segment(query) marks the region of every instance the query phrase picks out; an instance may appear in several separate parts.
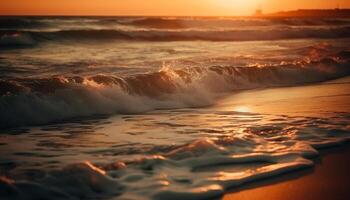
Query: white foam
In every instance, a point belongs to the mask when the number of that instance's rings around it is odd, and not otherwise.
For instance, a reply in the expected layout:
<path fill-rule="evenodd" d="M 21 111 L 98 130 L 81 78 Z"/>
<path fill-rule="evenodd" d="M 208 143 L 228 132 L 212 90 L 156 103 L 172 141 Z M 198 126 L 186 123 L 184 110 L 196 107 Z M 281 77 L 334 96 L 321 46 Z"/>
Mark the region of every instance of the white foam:
<path fill-rule="evenodd" d="M 348 115 L 337 115 L 328 119 L 310 118 L 304 118 L 297 120 L 282 117 L 279 121 L 267 121 L 263 123 L 252 113 L 223 112 L 225 113 L 215 113 L 215 117 L 224 123 L 224 116 L 228 117 L 227 122 L 231 124 L 235 116 L 246 117 L 255 117 L 255 121 L 246 122 L 250 125 L 246 127 L 241 122 L 236 126 L 244 128 L 236 133 L 234 127 L 230 128 L 230 134 L 225 133 L 214 135 L 210 137 L 199 137 L 188 143 L 156 149 L 156 154 L 149 154 L 146 149 L 141 149 L 141 155 L 128 154 L 123 161 L 106 161 L 106 163 L 92 164 L 88 162 L 73 164 L 53 170 L 39 169 L 41 173 L 47 175 L 25 180 L 13 180 L 4 177 L 0 178 L 0 197 L 11 197 L 11 199 L 20 199 L 24 197 L 28 199 L 48 198 L 53 199 L 92 199 L 96 198 L 137 199 L 182 199 L 186 200 L 218 198 L 231 188 L 259 180 L 314 166 L 312 158 L 319 155 L 317 148 L 333 145 L 338 145 L 345 141 L 350 139 L 349 130 L 343 125 L 348 123 L 350 119 Z M 195 129 L 203 129 L 202 125 L 190 125 Z M 289 132 L 283 132 L 287 127 Z M 187 114 L 180 115 L 181 119 Z M 118 152 L 123 152 L 120 148 Z"/>
<path fill-rule="evenodd" d="M 83 81 L 77 82 L 76 78 L 65 77 L 27 80 L 23 83 L 20 81 L 4 82 L 6 91 L 0 98 L 0 127 L 7 127 L 42 124 L 66 120 L 73 118 L 84 117 L 96 115 L 104 115 L 132 113 L 139 113 L 159 109 L 183 108 L 208 106 L 214 103 L 216 98 L 224 93 L 240 90 L 267 87 L 296 85 L 323 81 L 348 75 L 350 71 L 347 58 L 340 60 L 329 58 L 316 61 L 301 62 L 294 64 L 284 64 L 276 66 L 234 67 L 215 67 L 199 69 L 195 68 L 182 69 L 181 71 L 164 68 L 154 73 L 137 75 L 123 78 L 103 75 L 98 75 L 90 77 L 78 77 Z"/>

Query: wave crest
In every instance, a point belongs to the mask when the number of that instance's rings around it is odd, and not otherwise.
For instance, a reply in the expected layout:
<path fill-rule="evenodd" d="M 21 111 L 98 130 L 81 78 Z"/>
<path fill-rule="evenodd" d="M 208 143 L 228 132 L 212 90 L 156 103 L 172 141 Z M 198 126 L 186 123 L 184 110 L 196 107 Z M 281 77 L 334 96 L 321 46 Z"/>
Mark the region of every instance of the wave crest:
<path fill-rule="evenodd" d="M 44 78 L 10 79 L 4 79 L 0 81 L 0 122 L 2 128 L 25 125 L 44 124 L 50 122 L 66 120 L 71 118 L 98 115 L 124 113 L 136 113 L 159 109 L 164 109 L 207 106 L 213 103 L 215 98 L 222 93 L 239 90 L 279 86 L 287 86 L 317 82 L 343 77 L 350 74 L 349 61 L 349 52 L 342 52 L 332 57 L 314 61 L 304 61 L 286 64 L 266 66 L 237 67 L 225 66 L 215 66 L 207 68 L 194 67 L 174 70 L 169 68 L 164 68 L 157 72 L 152 73 L 140 74 L 123 77 L 103 75 L 96 75 L 88 77 L 75 76 L 71 77 L 64 77 L 60 76 Z"/>
<path fill-rule="evenodd" d="M 258 31 L 256 30 L 219 30 L 215 29 L 211 30 L 183 30 L 179 31 L 175 30 L 126 30 L 104 29 L 91 29 L 87 30 L 83 29 L 77 30 L 42 31 L 20 31 L 12 30 L 0 31 L 0 35 L 2 42 L 0 42 L 0 46 L 7 45 L 8 35 L 20 35 L 21 37 L 30 38 L 36 42 L 59 41 L 91 41 L 126 40 L 149 41 L 192 41 L 196 40 L 209 41 L 250 41 L 273 40 L 292 39 L 315 38 L 329 39 L 334 38 L 347 38 L 350 34 L 350 27 L 316 28 L 294 28 L 270 29 Z"/>

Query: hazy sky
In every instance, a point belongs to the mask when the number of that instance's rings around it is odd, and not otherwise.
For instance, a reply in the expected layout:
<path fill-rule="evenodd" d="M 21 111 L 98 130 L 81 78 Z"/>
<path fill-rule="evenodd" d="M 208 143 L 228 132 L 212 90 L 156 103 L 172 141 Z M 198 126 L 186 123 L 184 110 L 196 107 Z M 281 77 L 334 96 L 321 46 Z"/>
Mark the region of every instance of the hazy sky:
<path fill-rule="evenodd" d="M 247 15 L 251 15 L 260 5 L 265 12 L 273 12 L 283 10 L 289 10 L 301 8 L 334 8 L 338 6 L 350 8 L 350 0 L 0 0 L 0 14 L 5 15 L 93 15 L 179 15 Z"/>

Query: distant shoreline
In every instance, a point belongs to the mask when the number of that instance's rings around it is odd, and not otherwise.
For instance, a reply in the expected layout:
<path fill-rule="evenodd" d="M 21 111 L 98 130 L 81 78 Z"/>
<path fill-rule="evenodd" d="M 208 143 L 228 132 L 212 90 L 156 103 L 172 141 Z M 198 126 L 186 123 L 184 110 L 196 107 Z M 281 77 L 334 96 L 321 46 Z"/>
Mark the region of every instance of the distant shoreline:
<path fill-rule="evenodd" d="M 300 10 L 284 11 L 268 14 L 254 15 L 257 17 L 311 17 L 311 18 L 315 17 L 319 17 L 323 18 L 327 17 L 344 18 L 350 18 L 350 9 L 298 9 Z"/>

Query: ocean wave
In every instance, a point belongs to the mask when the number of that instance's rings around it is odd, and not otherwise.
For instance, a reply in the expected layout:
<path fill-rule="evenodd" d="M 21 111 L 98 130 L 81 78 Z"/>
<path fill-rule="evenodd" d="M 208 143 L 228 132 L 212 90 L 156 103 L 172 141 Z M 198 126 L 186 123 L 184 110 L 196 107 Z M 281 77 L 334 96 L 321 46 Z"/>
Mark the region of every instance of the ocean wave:
<path fill-rule="evenodd" d="M 1 35 L 0 33 L 0 47 L 25 47 L 32 46 L 36 44 L 36 42 L 30 35 L 30 34 L 23 33 L 19 33 L 13 32 L 15 33 L 9 33 Z"/>
<path fill-rule="evenodd" d="M 349 19 L 325 18 L 320 18 L 316 20 L 313 18 L 250 18 L 208 17 L 0 17 L 0 29 L 42 29 L 56 27 L 64 27 L 73 25 L 77 27 L 84 26 L 93 26 L 95 25 L 108 27 L 120 24 L 126 26 L 142 27 L 160 29 L 177 29 L 200 28 L 216 28 L 249 27 L 286 26 L 345 26 L 350 24 Z"/>
<path fill-rule="evenodd" d="M 17 28 L 38 28 L 47 26 L 48 25 L 44 23 L 36 18 L 16 17 L 0 17 L 0 27 L 1 29 L 8 28 L 6 29 Z"/>
<path fill-rule="evenodd" d="M 156 18 L 142 18 L 144 19 L 140 19 L 130 20 L 126 22 L 120 22 L 120 23 L 129 25 L 146 27 L 162 29 L 179 29 L 188 28 L 190 24 L 186 25 L 189 21 L 193 21 L 191 20 L 180 19 L 176 19 Z"/>
<path fill-rule="evenodd" d="M 211 41 L 248 41 L 275 40 L 292 39 L 315 38 L 331 39 L 332 38 L 347 38 L 350 34 L 350 27 L 339 27 L 335 28 L 288 28 L 260 30 L 186 30 L 179 31 L 169 30 L 139 30 L 129 31 L 109 29 L 73 30 L 47 31 L 24 31 L 8 30 L 0 31 L 1 40 L 7 40 L 2 37 L 6 37 L 11 34 L 24 35 L 20 37 L 30 37 L 37 42 L 70 40 L 71 41 L 87 41 L 91 40 L 94 41 L 123 40 L 146 41 L 192 41 L 196 40 Z M 7 42 L 2 41 L 0 45 L 6 43 Z"/>
<path fill-rule="evenodd" d="M 342 38 L 349 37 L 350 33 L 350 27 L 343 27 L 341 28 L 330 28 L 308 29 L 296 29 L 274 30 L 267 30 L 258 32 L 255 30 L 239 30 L 235 31 L 231 30 L 225 31 L 172 31 L 159 31 L 155 30 L 147 31 L 132 31 L 110 30 L 68 30 L 53 32 L 39 33 L 33 32 L 29 33 L 36 37 L 40 38 L 67 39 L 73 39 L 77 40 L 82 39 L 90 39 L 103 40 L 112 39 L 133 40 L 156 41 L 190 41 L 194 40 L 215 41 L 245 41 L 268 40 L 290 39 L 307 38 Z"/>
<path fill-rule="evenodd" d="M 316 20 L 312 18 L 247 18 L 226 18 L 204 17 L 171 18 L 159 18 L 154 17 L 148 18 L 134 19 L 122 22 L 123 21 L 119 21 L 119 23 L 127 25 L 139 26 L 143 27 L 163 29 L 175 29 L 198 28 L 210 28 L 248 27 L 252 27 L 281 26 L 327 26 L 334 25 L 336 26 L 349 25 L 350 21 L 347 19 L 320 19 Z"/>
<path fill-rule="evenodd" d="M 124 76 L 97 75 L 85 77 L 78 76 L 66 77 L 61 76 L 42 78 L 8 78 L 0 81 L 0 124 L 1 128 L 17 126 L 41 124 L 80 117 L 105 114 L 132 113 L 138 113 L 158 109 L 164 109 L 207 106 L 212 104 L 217 96 L 223 93 L 239 90 L 279 86 L 287 86 L 319 82 L 342 77 L 350 74 L 349 61 L 349 51 L 344 51 L 329 57 L 314 61 L 303 61 L 292 63 L 283 63 L 279 65 L 252 66 L 248 67 L 215 66 L 206 68 L 192 67 L 177 69 L 164 68 L 157 72 Z"/>

